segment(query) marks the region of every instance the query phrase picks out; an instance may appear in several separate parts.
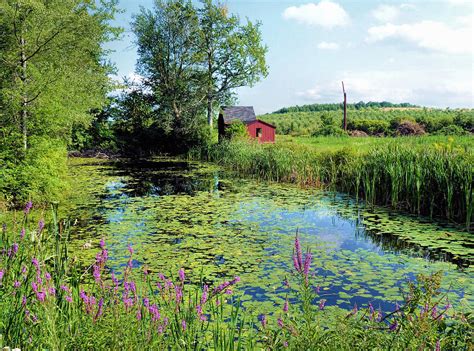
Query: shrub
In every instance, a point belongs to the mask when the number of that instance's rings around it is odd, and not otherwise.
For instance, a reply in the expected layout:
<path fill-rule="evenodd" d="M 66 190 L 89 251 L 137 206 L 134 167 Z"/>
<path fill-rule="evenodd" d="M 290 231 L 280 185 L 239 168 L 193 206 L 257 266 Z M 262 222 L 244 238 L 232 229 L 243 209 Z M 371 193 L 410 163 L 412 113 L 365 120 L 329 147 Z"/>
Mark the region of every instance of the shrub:
<path fill-rule="evenodd" d="M 359 130 L 364 132 L 370 135 L 382 134 L 386 134 L 389 132 L 390 124 L 388 121 L 382 120 L 358 119 L 360 120 L 353 120 L 349 121 L 348 126 L 348 130 Z"/>
<path fill-rule="evenodd" d="M 238 120 L 237 121 L 233 121 L 233 122 L 226 126 L 225 133 L 226 137 L 227 137 L 232 140 L 233 138 L 242 139 L 248 138 L 248 133 L 246 125 L 242 122 L 242 121 Z"/>
<path fill-rule="evenodd" d="M 448 125 L 450 126 L 446 126 L 438 130 L 433 134 L 438 135 L 457 136 L 462 136 L 467 134 L 469 133 L 462 128 L 462 127 L 455 125 Z"/>
<path fill-rule="evenodd" d="M 347 136 L 347 133 L 341 128 L 334 125 L 324 125 L 324 126 L 318 129 L 314 132 L 313 132 L 312 136 L 341 136 L 339 137 Z"/>

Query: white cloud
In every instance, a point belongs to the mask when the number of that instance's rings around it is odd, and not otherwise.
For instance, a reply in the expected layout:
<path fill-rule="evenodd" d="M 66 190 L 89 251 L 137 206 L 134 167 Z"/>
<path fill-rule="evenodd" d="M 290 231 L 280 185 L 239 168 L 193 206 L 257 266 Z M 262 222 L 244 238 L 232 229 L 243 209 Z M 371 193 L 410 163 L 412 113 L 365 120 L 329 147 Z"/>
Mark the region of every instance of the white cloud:
<path fill-rule="evenodd" d="M 295 20 L 300 23 L 315 26 L 320 26 L 326 28 L 331 28 L 339 26 L 345 26 L 349 24 L 350 20 L 348 13 L 337 3 L 325 0 L 318 3 L 310 3 L 299 6 L 292 6 L 285 9 L 283 13 L 283 17 L 288 20 Z"/>
<path fill-rule="evenodd" d="M 409 24 L 396 25 L 388 23 L 383 25 L 370 27 L 368 30 L 368 36 L 365 40 L 370 43 L 382 41 L 389 39 L 400 39 L 415 45 L 421 48 L 454 54 L 460 54 L 471 53 L 473 50 L 473 27 L 472 22 L 461 26 L 451 27 L 442 22 L 432 21 L 422 21 L 417 23 Z"/>
<path fill-rule="evenodd" d="M 318 49 L 327 50 L 335 50 L 339 49 L 339 44 L 332 42 L 328 42 L 322 41 L 324 42 L 320 42 L 317 46 Z"/>
<path fill-rule="evenodd" d="M 400 8 L 396 6 L 386 5 L 379 5 L 377 8 L 372 11 L 372 16 L 376 19 L 381 22 L 392 22 L 399 17 L 400 13 Z"/>
<path fill-rule="evenodd" d="M 408 102 L 426 106 L 449 107 L 474 107 L 474 93 L 470 78 L 458 72 L 447 70 L 433 72 L 413 69 L 409 70 L 347 72 L 338 74 L 334 80 L 324 81 L 308 90 L 297 92 L 298 96 L 309 102 L 337 102 L 342 100 L 341 80 L 344 82 L 349 102 L 368 101 Z"/>

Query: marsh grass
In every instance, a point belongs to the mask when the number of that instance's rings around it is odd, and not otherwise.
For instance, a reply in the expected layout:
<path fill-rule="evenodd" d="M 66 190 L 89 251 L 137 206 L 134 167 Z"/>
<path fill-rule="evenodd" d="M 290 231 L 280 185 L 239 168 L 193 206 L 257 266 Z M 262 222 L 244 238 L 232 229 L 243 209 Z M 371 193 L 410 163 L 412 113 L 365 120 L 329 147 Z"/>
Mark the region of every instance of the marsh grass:
<path fill-rule="evenodd" d="M 297 141 L 263 145 L 248 141 L 236 141 L 222 143 L 203 153 L 198 150 L 191 153 L 191 157 L 205 159 L 231 169 L 240 174 L 253 176 L 267 180 L 289 182 L 323 187 L 348 193 L 365 200 L 368 204 L 385 205 L 419 215 L 444 218 L 464 226 L 469 230 L 472 224 L 472 215 L 474 206 L 473 191 L 474 156 L 470 137 L 457 139 L 449 138 L 404 138 L 369 139 L 360 145 L 357 141 L 343 143 L 339 140 L 348 138 L 323 138 L 329 146 L 334 142 L 337 146 L 333 148 L 327 146 L 322 150 L 317 145 Z"/>

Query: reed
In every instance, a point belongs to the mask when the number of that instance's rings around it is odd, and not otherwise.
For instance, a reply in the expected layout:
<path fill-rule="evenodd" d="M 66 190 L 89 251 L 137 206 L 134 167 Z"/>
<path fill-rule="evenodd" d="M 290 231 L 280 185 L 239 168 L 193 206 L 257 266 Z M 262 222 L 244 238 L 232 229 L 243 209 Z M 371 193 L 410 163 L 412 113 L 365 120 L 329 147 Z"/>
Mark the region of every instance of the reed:
<path fill-rule="evenodd" d="M 472 227 L 473 199 L 473 174 L 474 154 L 470 146 L 473 139 L 460 139 L 459 143 L 452 138 L 444 139 L 427 137 L 423 138 L 390 138 L 378 140 L 369 147 L 359 149 L 349 143 L 332 151 L 319 152 L 316 146 L 300 143 L 277 143 L 273 145 L 263 145 L 248 141 L 234 141 L 220 144 L 204 153 L 195 150 L 191 157 L 205 159 L 233 170 L 242 175 L 253 176 L 266 180 L 279 181 L 318 186 L 348 193 L 363 199 L 370 204 L 388 206 L 415 214 L 443 218 L 465 226 L 468 230 Z"/>

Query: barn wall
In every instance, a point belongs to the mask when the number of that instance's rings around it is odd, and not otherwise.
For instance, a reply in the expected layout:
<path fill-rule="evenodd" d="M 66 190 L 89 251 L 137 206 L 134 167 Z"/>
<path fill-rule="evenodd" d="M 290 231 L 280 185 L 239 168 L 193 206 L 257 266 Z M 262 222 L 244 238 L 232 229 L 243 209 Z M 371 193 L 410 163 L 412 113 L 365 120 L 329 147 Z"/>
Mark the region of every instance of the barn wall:
<path fill-rule="evenodd" d="M 257 136 L 257 129 L 261 127 L 262 133 L 262 134 L 260 138 L 259 137 L 259 142 L 272 142 L 272 144 L 275 140 L 275 128 L 272 127 L 257 120 L 257 121 L 251 123 L 247 125 L 247 130 L 250 136 L 254 138 L 258 137 Z"/>

